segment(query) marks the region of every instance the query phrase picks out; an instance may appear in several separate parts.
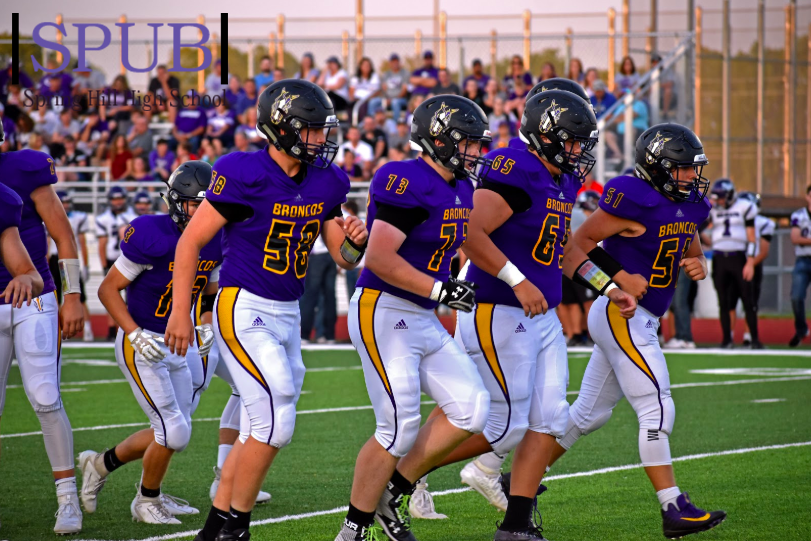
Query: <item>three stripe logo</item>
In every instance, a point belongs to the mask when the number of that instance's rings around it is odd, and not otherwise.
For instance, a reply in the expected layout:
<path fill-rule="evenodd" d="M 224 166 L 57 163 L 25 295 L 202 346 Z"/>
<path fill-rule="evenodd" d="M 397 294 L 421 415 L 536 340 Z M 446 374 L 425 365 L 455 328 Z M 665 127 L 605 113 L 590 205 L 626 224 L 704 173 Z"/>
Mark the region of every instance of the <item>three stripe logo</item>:
<path fill-rule="evenodd" d="M 408 326 L 407 325 L 403 319 L 402 319 L 394 326 L 394 330 L 408 330 Z"/>
<path fill-rule="evenodd" d="M 522 333 L 526 332 L 526 330 L 522 323 L 519 323 L 519 324 L 515 330 L 514 332 L 517 333 Z"/>
<path fill-rule="evenodd" d="M 254 327 L 261 326 L 266 326 L 265 324 L 260 317 L 257 317 L 252 323 L 253 328 Z"/>

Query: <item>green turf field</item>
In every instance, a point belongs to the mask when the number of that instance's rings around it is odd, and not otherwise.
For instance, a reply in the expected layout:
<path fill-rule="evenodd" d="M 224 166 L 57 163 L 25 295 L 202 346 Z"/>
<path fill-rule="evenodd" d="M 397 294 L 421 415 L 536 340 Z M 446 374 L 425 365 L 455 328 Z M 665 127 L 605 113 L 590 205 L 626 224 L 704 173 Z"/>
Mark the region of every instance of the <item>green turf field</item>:
<path fill-rule="evenodd" d="M 811 356 L 737 356 L 668 354 L 678 420 L 671 440 L 673 457 L 686 457 L 675 464 L 678 483 L 701 507 L 726 509 L 730 516 L 722 526 L 699 537 L 708 540 L 811 540 Z M 332 541 L 342 522 L 357 451 L 374 430 L 374 422 L 355 351 L 307 351 L 304 356 L 308 369 L 293 443 L 279 455 L 264 486 L 274 499 L 253 512 L 252 540 Z M 604 429 L 581 440 L 554 468 L 548 481 L 549 491 L 541 497 L 546 535 L 554 541 L 663 539 L 657 502 L 641 467 L 619 468 L 638 464 L 636 417 L 624 400 Z M 195 517 L 181 517 L 183 526 L 167 527 L 131 523 L 129 507 L 140 473 L 140 464 L 130 464 L 113 473 L 99 498 L 98 512 L 85 516 L 81 539 L 191 539 L 203 523 L 209 505 L 208 492 L 216 459 L 218 419 L 230 389 L 216 377 L 199 407 L 189 449 L 174 458 L 163 491 L 187 499 L 204 513 Z M 19 371 L 13 367 L 2 424 L 2 457 L 0 461 L 0 540 L 27 541 L 55 538 L 52 530 L 56 508 L 53 484 L 37 420 L 20 385 Z M 145 419 L 114 361 L 112 349 L 65 349 L 62 395 L 74 429 L 76 454 L 85 449 L 104 450 L 145 425 Z M 451 517 L 444 521 L 414 521 L 413 530 L 419 541 L 490 540 L 501 514 L 474 492 L 460 490 L 459 465 L 432 474 L 429 482 L 439 511 Z M 588 358 L 586 353 L 570 354 L 570 400 L 574 400 Z M 426 416 L 432 405 L 423 406 Z"/>

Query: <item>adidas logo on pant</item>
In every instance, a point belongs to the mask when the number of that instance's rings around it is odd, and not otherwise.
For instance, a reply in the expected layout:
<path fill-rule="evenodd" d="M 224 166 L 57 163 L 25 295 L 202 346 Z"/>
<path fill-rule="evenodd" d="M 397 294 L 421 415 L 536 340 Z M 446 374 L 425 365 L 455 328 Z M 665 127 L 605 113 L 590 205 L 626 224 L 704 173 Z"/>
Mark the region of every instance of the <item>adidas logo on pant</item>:
<path fill-rule="evenodd" d="M 254 327 L 261 326 L 266 326 L 265 324 L 260 317 L 257 317 L 252 323 L 253 328 Z"/>
<path fill-rule="evenodd" d="M 526 330 L 522 323 L 519 323 L 519 324 L 515 330 L 514 332 L 517 333 L 522 333 L 526 332 Z"/>
<path fill-rule="evenodd" d="M 408 327 L 403 319 L 402 319 L 394 326 L 394 330 L 408 330 Z"/>
<path fill-rule="evenodd" d="M 653 323 L 650 319 L 645 326 L 646 329 L 650 329 L 654 328 L 654 324 Z"/>

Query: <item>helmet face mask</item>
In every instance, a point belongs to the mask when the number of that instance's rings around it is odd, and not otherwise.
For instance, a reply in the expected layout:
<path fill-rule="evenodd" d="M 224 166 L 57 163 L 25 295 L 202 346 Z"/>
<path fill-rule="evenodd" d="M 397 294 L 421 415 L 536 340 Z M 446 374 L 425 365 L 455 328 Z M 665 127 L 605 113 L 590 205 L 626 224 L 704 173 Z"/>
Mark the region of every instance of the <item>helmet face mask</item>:
<path fill-rule="evenodd" d="M 680 202 L 697 203 L 705 198 L 710 182 L 702 175 L 703 169 L 709 162 L 704 153 L 703 146 L 697 136 L 688 128 L 675 124 L 660 124 L 645 131 L 638 139 L 636 145 L 636 176 L 648 181 L 661 193 L 672 200 Z"/>

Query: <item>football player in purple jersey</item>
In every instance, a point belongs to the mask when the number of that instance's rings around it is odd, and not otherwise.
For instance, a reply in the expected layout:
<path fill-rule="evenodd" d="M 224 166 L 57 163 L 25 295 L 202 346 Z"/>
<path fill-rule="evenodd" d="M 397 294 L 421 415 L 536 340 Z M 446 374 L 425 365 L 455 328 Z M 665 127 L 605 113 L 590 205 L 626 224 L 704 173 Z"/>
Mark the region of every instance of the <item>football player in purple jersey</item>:
<path fill-rule="evenodd" d="M 707 161 L 702 143 L 690 129 L 676 124 L 659 124 L 648 129 L 636 140 L 635 175 L 616 177 L 607 183 L 598 208 L 582 225 L 566 248 L 564 271 L 568 276 L 603 294 L 618 287 L 639 299 L 639 307 L 630 319 L 601 295 L 594 303 L 589 315 L 589 328 L 595 347 L 586 369 L 578 397 L 569 410 L 569 420 L 565 435 L 558 440 L 553 459 L 557 459 L 582 436 L 598 429 L 606 423 L 619 400 L 625 395 L 637 414 L 639 423 L 638 443 L 641 460 L 661 505 L 664 535 L 669 538 L 677 538 L 714 528 L 727 517 L 724 511 L 708 512 L 695 506 L 676 484 L 671 458 L 669 439 L 674 423 L 675 413 L 666 361 L 657 338 L 658 319 L 666 313 L 673 297 L 679 270 L 683 269 L 692 280 L 703 280 L 707 274 L 707 266 L 698 236 L 698 226 L 707 219 L 711 206 L 705 195 L 709 184 L 701 174 Z"/>
<path fill-rule="evenodd" d="M 349 179 L 333 162 L 338 146 L 328 140 L 329 130 L 338 126 L 332 102 L 322 88 L 306 80 L 281 80 L 269 86 L 258 99 L 258 128 L 270 142 L 259 152 L 233 152 L 216 161 L 205 200 L 186 230 L 177 247 L 173 297 L 176 309 L 167 327 L 166 340 L 169 350 L 183 354 L 193 340 L 190 297 L 199 250 L 223 229 L 223 261 L 219 291 L 213 312 L 217 341 L 222 359 L 227 365 L 242 402 L 240 437 L 226 458 L 214 502 L 203 530 L 197 536 L 198 541 L 249 540 L 250 515 L 265 477 L 279 450 L 290 443 L 294 431 L 296 410 L 305 371 L 301 356 L 299 299 L 303 293 L 310 249 L 320 233 L 335 262 L 343 268 L 354 269 L 364 252 L 367 234 L 363 222 L 356 217 L 342 218 L 341 207 L 349 190 Z"/>

